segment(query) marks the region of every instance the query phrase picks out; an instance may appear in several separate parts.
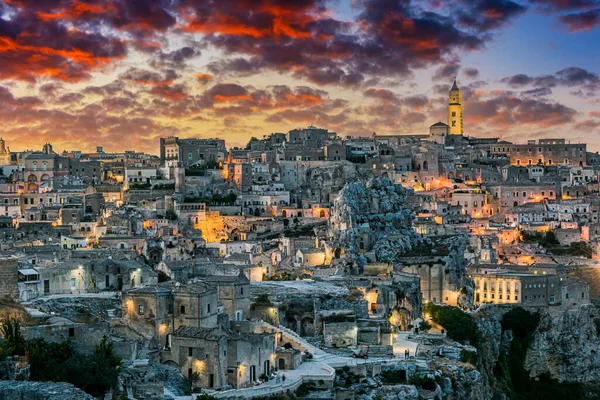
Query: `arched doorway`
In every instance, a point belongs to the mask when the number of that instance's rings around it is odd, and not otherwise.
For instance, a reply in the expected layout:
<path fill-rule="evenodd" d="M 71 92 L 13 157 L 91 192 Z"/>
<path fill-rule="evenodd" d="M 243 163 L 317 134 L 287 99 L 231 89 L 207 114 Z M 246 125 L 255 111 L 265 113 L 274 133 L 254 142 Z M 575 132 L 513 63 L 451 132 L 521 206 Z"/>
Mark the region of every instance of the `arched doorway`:
<path fill-rule="evenodd" d="M 287 216 L 287 212 L 288 211 L 284 210 L 282 212 L 282 217 L 286 218 Z"/>
<path fill-rule="evenodd" d="M 263 373 L 267 375 L 270 375 L 270 361 L 265 359 L 263 369 Z"/>
<path fill-rule="evenodd" d="M 301 336 L 314 336 L 314 320 L 311 318 L 303 318 L 301 322 Z"/>
<path fill-rule="evenodd" d="M 251 367 L 250 365 L 250 381 L 253 382 L 257 381 L 256 376 L 256 368 L 253 364 Z"/>
<path fill-rule="evenodd" d="M 326 211 L 322 210 L 320 212 L 320 218 L 325 218 L 325 212 Z"/>
<path fill-rule="evenodd" d="M 341 248 L 336 248 L 334 252 L 334 258 L 339 259 L 341 255 Z"/>

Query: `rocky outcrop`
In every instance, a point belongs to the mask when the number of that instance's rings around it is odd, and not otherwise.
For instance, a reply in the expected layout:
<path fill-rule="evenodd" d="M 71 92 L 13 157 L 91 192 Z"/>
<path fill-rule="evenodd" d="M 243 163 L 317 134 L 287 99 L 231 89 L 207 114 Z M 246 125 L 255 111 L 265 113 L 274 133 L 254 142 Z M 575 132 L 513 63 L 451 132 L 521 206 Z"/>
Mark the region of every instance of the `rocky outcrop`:
<path fill-rule="evenodd" d="M 540 320 L 531 338 L 523 364 L 530 377 L 534 380 L 544 375 L 562 382 L 592 383 L 600 379 L 600 340 L 594 320 L 598 310 L 592 304 L 575 310 L 565 311 L 549 310 L 545 308 L 526 308 L 533 313 L 539 312 Z M 501 324 L 503 316 L 514 307 L 506 305 L 502 306 L 487 305 L 478 310 L 475 315 L 482 337 L 478 350 L 478 367 L 489 392 L 506 399 L 505 384 L 495 373 L 501 354 L 508 355 L 515 336 L 512 330 L 503 330 Z"/>
<path fill-rule="evenodd" d="M 404 206 L 407 191 L 400 185 L 396 185 L 387 177 L 373 177 L 366 184 L 362 182 L 354 182 L 346 184 L 336 198 L 330 212 L 329 236 L 333 238 L 334 247 L 344 248 L 351 261 L 357 264 L 359 268 L 365 265 L 368 261 L 394 263 L 399 255 L 425 240 L 413 231 L 412 226 L 414 215 L 412 211 Z M 370 253 L 374 254 L 375 260 L 368 260 L 364 253 Z"/>
<path fill-rule="evenodd" d="M 71 384 L 62 382 L 39 382 L 17 381 L 0 381 L 0 400 L 94 400 L 94 397 L 77 388 Z"/>
<path fill-rule="evenodd" d="M 545 373 L 549 373 L 551 377 L 560 381 L 575 382 L 592 382 L 600 379 L 600 340 L 594 320 L 597 311 L 595 307 L 591 305 L 582 307 L 578 310 L 563 312 L 557 315 L 542 313 L 539 325 L 528 350 L 524 366 L 529 372 L 531 377 L 537 377 Z"/>

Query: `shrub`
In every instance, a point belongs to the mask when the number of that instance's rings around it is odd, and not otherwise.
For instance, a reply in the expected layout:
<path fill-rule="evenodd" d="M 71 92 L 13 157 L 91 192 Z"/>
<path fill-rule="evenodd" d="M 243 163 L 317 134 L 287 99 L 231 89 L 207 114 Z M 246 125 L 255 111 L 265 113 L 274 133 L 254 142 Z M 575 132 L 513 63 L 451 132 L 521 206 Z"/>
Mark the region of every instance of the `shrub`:
<path fill-rule="evenodd" d="M 0 347 L 0 357 L 4 358 L 7 356 L 17 355 L 21 356 L 25 354 L 25 339 L 20 330 L 20 324 L 18 319 L 4 319 L 0 324 L 0 332 L 4 341 L 2 343 Z"/>
<path fill-rule="evenodd" d="M 422 320 L 419 324 L 419 331 L 427 332 L 428 331 L 432 328 L 432 325 L 427 322 L 426 320 Z"/>
<path fill-rule="evenodd" d="M 462 362 L 469 363 L 473 365 L 477 365 L 477 353 L 472 351 L 464 350 L 464 348 L 461 352 L 460 357 L 460 361 Z"/>
<path fill-rule="evenodd" d="M 477 325 L 471 316 L 458 308 L 450 306 L 438 305 L 429 302 L 425 307 L 425 311 L 430 314 L 433 320 L 445 329 L 449 338 L 463 343 L 468 341 L 472 345 L 477 346 L 481 338 L 481 334 Z"/>

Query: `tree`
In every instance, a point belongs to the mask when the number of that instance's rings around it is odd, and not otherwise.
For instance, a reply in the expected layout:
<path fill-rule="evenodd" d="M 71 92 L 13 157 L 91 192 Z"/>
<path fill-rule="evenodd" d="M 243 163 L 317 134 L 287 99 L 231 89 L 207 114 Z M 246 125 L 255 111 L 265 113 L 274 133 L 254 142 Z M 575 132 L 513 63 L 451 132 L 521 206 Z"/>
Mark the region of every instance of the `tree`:
<path fill-rule="evenodd" d="M 0 352 L 3 358 L 7 356 L 17 355 L 21 356 L 25 354 L 25 339 L 20 329 L 20 324 L 18 320 L 10 318 L 3 320 L 0 324 L 0 332 L 4 340 L 0 348 Z"/>
<path fill-rule="evenodd" d="M 432 325 L 428 322 L 426 320 L 422 320 L 419 324 L 419 331 L 425 332 L 429 331 L 432 327 Z"/>
<path fill-rule="evenodd" d="M 172 221 L 177 220 L 177 215 L 174 210 L 170 209 L 168 209 L 165 214 L 165 218 Z"/>
<path fill-rule="evenodd" d="M 184 394 L 189 395 L 194 391 L 194 387 L 196 383 L 200 380 L 200 374 L 197 372 L 192 372 L 192 374 L 184 379 Z"/>

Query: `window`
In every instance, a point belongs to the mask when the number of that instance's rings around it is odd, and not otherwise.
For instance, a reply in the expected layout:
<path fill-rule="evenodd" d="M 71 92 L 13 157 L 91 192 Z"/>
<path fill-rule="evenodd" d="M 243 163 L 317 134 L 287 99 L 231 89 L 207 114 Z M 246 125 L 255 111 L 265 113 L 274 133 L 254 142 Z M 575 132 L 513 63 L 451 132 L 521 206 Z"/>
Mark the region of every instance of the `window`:
<path fill-rule="evenodd" d="M 138 305 L 138 314 L 143 315 L 144 313 L 144 305 L 140 305 L 142 304 Z"/>
<path fill-rule="evenodd" d="M 75 328 L 71 327 L 70 327 L 68 332 L 68 336 L 70 337 L 74 337 L 75 335 Z"/>
<path fill-rule="evenodd" d="M 180 308 L 180 312 L 181 314 L 185 314 L 185 305 L 181 305 Z"/>
<path fill-rule="evenodd" d="M 211 311 L 211 304 L 209 304 L 211 303 L 207 304 L 207 313 L 210 313 Z"/>
<path fill-rule="evenodd" d="M 188 350 L 188 356 L 192 357 L 193 355 L 193 348 L 189 347 Z"/>
<path fill-rule="evenodd" d="M 76 285 L 76 278 L 71 278 L 70 282 L 71 286 L 71 287 L 75 287 Z"/>

